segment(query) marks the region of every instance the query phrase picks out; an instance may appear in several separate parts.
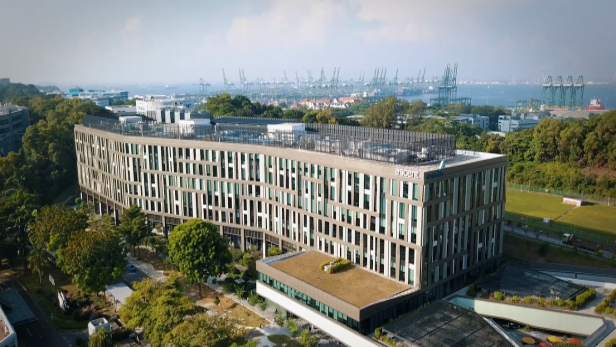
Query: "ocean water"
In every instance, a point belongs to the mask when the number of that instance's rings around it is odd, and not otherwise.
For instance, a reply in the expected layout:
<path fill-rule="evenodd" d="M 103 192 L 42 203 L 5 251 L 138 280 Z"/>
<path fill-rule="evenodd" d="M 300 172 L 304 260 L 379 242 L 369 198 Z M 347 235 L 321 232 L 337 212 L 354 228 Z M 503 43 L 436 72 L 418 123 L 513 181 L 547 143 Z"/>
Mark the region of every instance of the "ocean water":
<path fill-rule="evenodd" d="M 486 105 L 512 107 L 516 105 L 516 100 L 532 98 L 541 99 L 542 95 L 542 86 L 536 85 L 459 85 L 457 93 L 458 97 L 472 97 L 472 105 Z M 176 89 L 167 89 L 163 87 L 156 87 L 150 86 L 142 87 L 138 85 L 115 86 L 128 91 L 131 96 L 138 95 L 165 95 L 189 93 L 190 94 L 195 94 L 199 93 L 199 86 L 189 84 L 183 85 L 179 84 Z M 616 109 L 616 84 L 611 84 L 607 85 L 589 85 L 585 86 L 583 101 L 584 108 L 592 98 L 600 98 L 603 105 L 610 109 Z M 409 101 L 420 99 L 428 104 L 431 97 L 435 97 L 437 94 L 424 94 L 420 96 L 404 97 Z M 215 85 L 207 88 L 209 93 L 220 91 L 224 87 L 221 85 Z M 555 97 L 558 98 L 558 92 Z"/>

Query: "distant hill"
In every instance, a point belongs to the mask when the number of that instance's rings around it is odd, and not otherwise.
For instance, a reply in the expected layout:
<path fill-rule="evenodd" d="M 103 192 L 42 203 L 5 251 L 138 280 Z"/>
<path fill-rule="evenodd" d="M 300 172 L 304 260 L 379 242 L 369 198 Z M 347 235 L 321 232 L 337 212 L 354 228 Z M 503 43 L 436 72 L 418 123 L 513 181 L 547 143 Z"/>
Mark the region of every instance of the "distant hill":
<path fill-rule="evenodd" d="M 34 97 L 44 95 L 39 90 L 37 86 L 30 84 L 27 85 L 19 83 L 11 83 L 9 84 L 0 86 L 0 102 L 6 102 L 14 98 L 21 97 Z"/>

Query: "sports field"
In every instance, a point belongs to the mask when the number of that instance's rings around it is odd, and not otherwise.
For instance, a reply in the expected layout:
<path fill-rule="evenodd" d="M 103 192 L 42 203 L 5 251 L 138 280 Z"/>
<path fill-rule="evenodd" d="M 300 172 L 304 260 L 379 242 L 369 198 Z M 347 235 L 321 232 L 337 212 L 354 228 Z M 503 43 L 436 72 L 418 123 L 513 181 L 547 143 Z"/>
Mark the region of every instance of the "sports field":
<path fill-rule="evenodd" d="M 593 205 L 578 207 L 562 204 L 562 197 L 530 192 L 525 192 L 514 189 L 507 189 L 507 200 L 505 208 L 507 212 L 530 217 L 541 218 L 549 218 L 553 221 L 555 229 L 560 225 L 573 226 L 583 229 L 588 228 L 598 231 L 612 234 L 616 234 L 616 207 L 600 205 Z"/>
<path fill-rule="evenodd" d="M 539 218 L 549 218 L 553 220 L 562 215 L 574 207 L 572 206 L 562 204 L 562 197 L 530 192 L 525 192 L 514 189 L 507 189 L 506 196 L 506 203 L 505 208 L 507 212 Z"/>
<path fill-rule="evenodd" d="M 571 210 L 570 212 L 558 219 L 558 222 L 574 225 L 584 228 L 585 227 L 616 234 L 616 207 L 600 205 L 587 206 L 577 207 Z"/>

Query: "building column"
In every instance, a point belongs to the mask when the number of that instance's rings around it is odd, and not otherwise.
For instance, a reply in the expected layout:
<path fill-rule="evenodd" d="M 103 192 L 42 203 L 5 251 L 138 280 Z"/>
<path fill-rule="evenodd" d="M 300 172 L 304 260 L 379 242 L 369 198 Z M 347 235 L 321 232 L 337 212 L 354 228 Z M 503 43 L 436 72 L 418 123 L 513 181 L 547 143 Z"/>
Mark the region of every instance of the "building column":
<path fill-rule="evenodd" d="M 240 231 L 240 236 L 241 238 L 240 243 L 240 247 L 243 252 L 247 251 L 246 250 L 245 243 L 245 229 L 241 228 Z"/>
<path fill-rule="evenodd" d="M 265 233 L 263 236 L 263 247 L 262 245 L 263 258 L 266 258 L 266 248 Z"/>

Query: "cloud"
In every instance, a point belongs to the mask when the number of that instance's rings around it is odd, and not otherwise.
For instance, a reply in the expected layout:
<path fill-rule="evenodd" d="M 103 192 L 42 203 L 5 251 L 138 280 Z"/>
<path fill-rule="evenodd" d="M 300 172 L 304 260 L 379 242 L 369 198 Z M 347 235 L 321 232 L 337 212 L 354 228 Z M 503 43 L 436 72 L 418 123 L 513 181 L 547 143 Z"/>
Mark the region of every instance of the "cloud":
<path fill-rule="evenodd" d="M 121 30 L 121 38 L 123 43 L 125 47 L 132 47 L 141 43 L 142 33 L 143 15 L 139 15 L 134 17 L 128 18 L 125 23 Z"/>
<path fill-rule="evenodd" d="M 292 48 L 312 46 L 323 46 L 331 37 L 332 27 L 336 20 L 346 15 L 349 5 L 349 1 L 329 0 L 270 0 L 269 5 L 265 11 L 256 14 L 239 16 L 232 19 L 230 27 L 227 31 L 210 33 L 204 37 L 204 49 L 209 52 L 225 49 L 251 50 L 252 48 L 265 46 Z"/>

